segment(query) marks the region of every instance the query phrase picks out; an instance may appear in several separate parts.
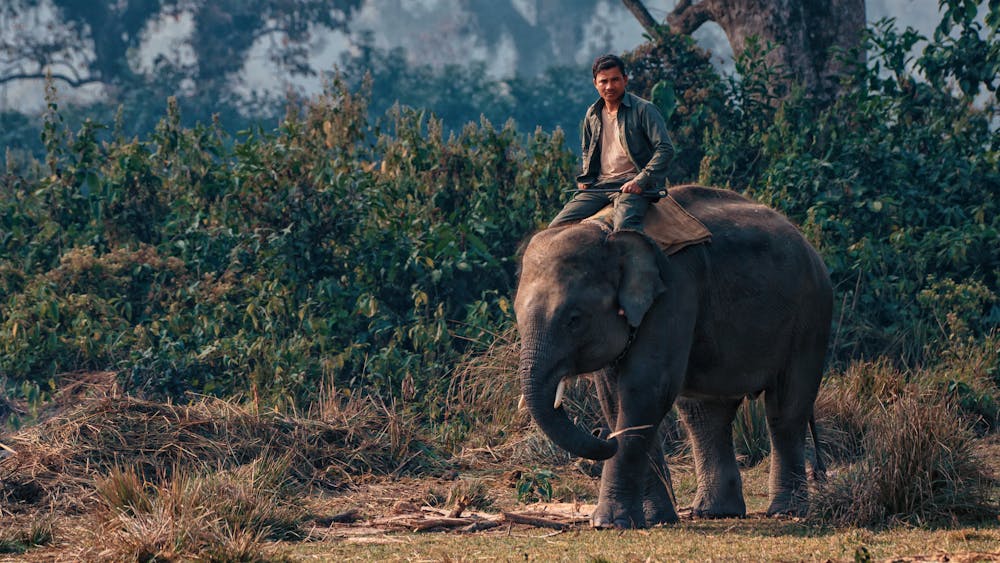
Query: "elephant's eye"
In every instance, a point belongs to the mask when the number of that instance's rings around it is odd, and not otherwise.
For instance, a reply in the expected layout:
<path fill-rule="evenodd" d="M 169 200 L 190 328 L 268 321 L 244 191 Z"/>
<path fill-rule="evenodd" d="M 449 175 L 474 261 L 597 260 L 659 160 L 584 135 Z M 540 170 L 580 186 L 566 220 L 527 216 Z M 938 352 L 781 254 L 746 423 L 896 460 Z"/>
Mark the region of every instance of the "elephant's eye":
<path fill-rule="evenodd" d="M 581 314 L 577 311 L 573 311 L 568 314 L 566 321 L 566 327 L 571 330 L 574 331 L 578 330 L 582 326 L 581 321 Z"/>

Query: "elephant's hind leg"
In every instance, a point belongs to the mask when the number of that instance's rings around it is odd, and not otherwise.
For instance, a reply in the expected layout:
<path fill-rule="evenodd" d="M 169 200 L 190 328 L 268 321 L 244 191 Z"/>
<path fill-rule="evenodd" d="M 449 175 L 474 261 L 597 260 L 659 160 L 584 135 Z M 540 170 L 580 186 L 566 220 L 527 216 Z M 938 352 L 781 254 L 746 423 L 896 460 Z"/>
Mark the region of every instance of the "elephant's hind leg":
<path fill-rule="evenodd" d="M 808 423 L 813 413 L 813 406 L 822 373 L 822 353 L 795 355 L 785 377 L 780 378 L 781 384 L 765 392 L 765 402 L 771 446 L 769 490 L 770 503 L 767 511 L 769 515 L 785 514 L 802 516 L 808 508 L 808 486 L 805 465 L 805 443 Z"/>
<path fill-rule="evenodd" d="M 735 455 L 732 439 L 732 423 L 741 400 L 725 399 L 703 399 L 681 398 L 676 402 L 681 418 L 690 435 L 697 479 L 697 489 L 692 508 L 692 516 L 706 518 L 743 517 L 747 514 L 742 489 L 742 481 Z"/>
<path fill-rule="evenodd" d="M 771 414 L 777 409 L 772 407 L 768 400 L 768 423 L 771 444 L 768 515 L 801 515 L 807 510 L 808 496 L 808 488 L 805 467 L 805 434 L 807 429 L 808 415 L 804 417 L 800 414 L 782 408 L 780 414 Z"/>

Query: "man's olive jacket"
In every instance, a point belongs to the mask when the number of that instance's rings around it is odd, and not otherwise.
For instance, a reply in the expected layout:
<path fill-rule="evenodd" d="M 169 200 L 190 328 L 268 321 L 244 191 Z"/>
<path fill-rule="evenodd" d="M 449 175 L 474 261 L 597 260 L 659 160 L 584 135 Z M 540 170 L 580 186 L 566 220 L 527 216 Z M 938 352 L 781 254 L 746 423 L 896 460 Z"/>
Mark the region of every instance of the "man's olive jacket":
<path fill-rule="evenodd" d="M 643 190 L 657 189 L 666 186 L 667 168 L 674 154 L 674 148 L 661 113 L 652 103 L 626 91 L 619 108 L 617 120 L 619 139 L 639 174 L 634 178 Z M 600 144 L 602 124 L 601 116 L 605 103 L 602 98 L 589 107 L 582 124 L 582 172 L 577 178 L 577 182 L 589 185 L 596 183 L 600 173 Z"/>

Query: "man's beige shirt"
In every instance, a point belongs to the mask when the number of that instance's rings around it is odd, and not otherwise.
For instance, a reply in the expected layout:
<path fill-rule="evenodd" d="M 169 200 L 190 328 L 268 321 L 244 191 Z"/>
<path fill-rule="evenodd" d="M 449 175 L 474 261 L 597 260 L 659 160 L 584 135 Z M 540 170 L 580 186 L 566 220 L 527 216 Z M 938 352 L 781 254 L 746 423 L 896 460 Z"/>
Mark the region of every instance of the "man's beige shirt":
<path fill-rule="evenodd" d="M 606 111 L 601 110 L 602 128 L 600 147 L 600 174 L 598 178 L 598 182 L 619 181 L 626 181 L 636 175 L 637 171 L 620 141 L 618 133 L 617 112 L 610 114 Z"/>

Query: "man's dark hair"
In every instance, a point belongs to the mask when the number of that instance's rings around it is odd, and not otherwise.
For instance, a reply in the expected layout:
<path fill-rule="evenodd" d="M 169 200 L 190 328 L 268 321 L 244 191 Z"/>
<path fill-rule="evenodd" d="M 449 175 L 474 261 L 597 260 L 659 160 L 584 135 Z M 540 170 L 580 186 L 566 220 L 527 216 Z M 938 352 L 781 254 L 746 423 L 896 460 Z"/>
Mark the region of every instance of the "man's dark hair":
<path fill-rule="evenodd" d="M 595 60 L 592 67 L 593 76 L 596 80 L 596 75 L 601 71 L 610 69 L 615 67 L 619 68 L 623 76 L 626 76 L 625 66 L 622 60 L 618 56 L 611 54 L 607 54 L 599 57 Z"/>

